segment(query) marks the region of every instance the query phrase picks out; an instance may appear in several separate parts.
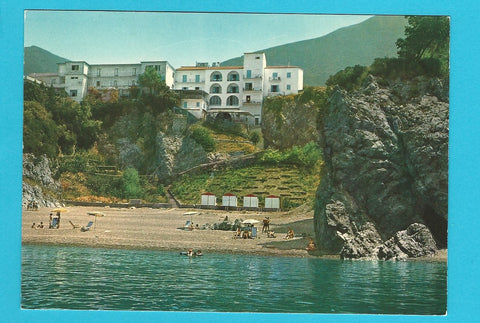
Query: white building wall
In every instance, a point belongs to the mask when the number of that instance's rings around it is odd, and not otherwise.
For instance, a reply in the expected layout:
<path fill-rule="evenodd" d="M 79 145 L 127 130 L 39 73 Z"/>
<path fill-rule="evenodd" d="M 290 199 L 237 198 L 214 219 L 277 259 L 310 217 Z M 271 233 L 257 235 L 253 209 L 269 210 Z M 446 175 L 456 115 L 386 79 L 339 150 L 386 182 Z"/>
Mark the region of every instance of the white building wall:
<path fill-rule="evenodd" d="M 137 85 L 138 76 L 141 66 L 140 64 L 132 64 L 112 65 L 91 65 L 90 67 L 89 80 L 88 85 L 97 89 L 105 89 L 109 88 L 124 89 L 129 89 L 133 85 Z"/>
<path fill-rule="evenodd" d="M 174 89 L 182 89 L 193 90 L 198 89 L 207 92 L 205 88 L 205 75 L 206 69 L 195 69 L 191 70 L 180 70 L 175 73 L 175 82 Z M 197 82 L 196 80 L 200 80 Z"/>
<path fill-rule="evenodd" d="M 242 69 L 236 68 L 238 69 L 232 68 L 233 69 L 217 68 L 213 67 L 205 70 L 205 90 L 209 95 L 208 100 L 210 109 L 237 109 L 241 108 L 242 102 L 243 90 L 242 81 L 241 83 L 242 75 Z M 221 100 L 221 105 L 213 105 L 210 99 L 214 96 L 218 96 Z M 229 85 L 233 85 L 234 83 L 238 88 L 238 93 L 228 93 Z M 228 80 L 228 76 L 232 73 L 237 74 L 237 79 L 232 81 Z M 220 87 L 220 93 L 214 93 L 213 87 L 214 85 Z M 236 97 L 236 101 L 232 102 L 228 102 L 229 97 Z M 221 76 L 220 80 L 216 80 L 216 76 Z"/>
<path fill-rule="evenodd" d="M 181 99 L 180 106 L 182 108 L 188 111 L 193 114 L 196 118 L 200 119 L 204 119 L 207 108 L 206 103 L 204 100 L 199 98 L 194 98 L 196 99 Z"/>

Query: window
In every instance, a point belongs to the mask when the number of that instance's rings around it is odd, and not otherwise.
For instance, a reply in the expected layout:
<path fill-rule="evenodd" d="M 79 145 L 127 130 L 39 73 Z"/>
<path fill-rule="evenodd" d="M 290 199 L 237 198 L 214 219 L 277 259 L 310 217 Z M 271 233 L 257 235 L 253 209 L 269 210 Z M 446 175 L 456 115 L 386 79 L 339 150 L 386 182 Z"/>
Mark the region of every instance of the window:
<path fill-rule="evenodd" d="M 187 82 L 187 75 L 183 75 L 182 78 L 182 82 Z"/>
<path fill-rule="evenodd" d="M 70 90 L 70 96 L 72 97 L 76 97 L 77 95 L 77 90 Z"/>
<path fill-rule="evenodd" d="M 98 87 L 102 86 L 101 85 L 100 81 L 96 81 L 96 86 Z"/>
<path fill-rule="evenodd" d="M 235 106 L 239 105 L 239 99 L 235 96 L 229 96 L 227 99 L 227 105 L 230 106 Z"/>
<path fill-rule="evenodd" d="M 77 77 L 71 77 L 72 80 L 77 79 L 79 78 Z"/>
<path fill-rule="evenodd" d="M 114 87 L 117 87 L 118 85 L 118 84 L 117 80 L 114 80 Z"/>
<path fill-rule="evenodd" d="M 218 96 L 212 96 L 210 99 L 210 105 L 212 106 L 216 106 L 221 105 L 221 98 Z"/>
<path fill-rule="evenodd" d="M 115 68 L 114 72 L 114 76 L 118 76 L 118 70 L 120 69 L 116 68 Z"/>
<path fill-rule="evenodd" d="M 247 70 L 246 78 L 251 78 L 251 73 L 252 71 L 251 70 Z"/>
<path fill-rule="evenodd" d="M 222 91 L 221 86 L 217 84 L 214 84 L 211 86 L 210 93 L 222 93 Z"/>
<path fill-rule="evenodd" d="M 272 77 L 274 80 L 278 79 L 278 73 L 274 72 L 272 75 Z"/>
<path fill-rule="evenodd" d="M 72 65 L 72 71 L 79 71 L 79 65 Z"/>
<path fill-rule="evenodd" d="M 246 95 L 246 103 L 250 103 L 251 99 L 252 98 L 248 95 L 247 97 Z"/>
<path fill-rule="evenodd" d="M 133 86 L 137 85 L 136 84 L 135 80 L 132 80 L 131 85 Z"/>
<path fill-rule="evenodd" d="M 136 76 L 136 68 L 132 68 L 132 76 Z"/>
<path fill-rule="evenodd" d="M 216 71 L 212 73 L 210 79 L 212 81 L 222 81 L 222 74 L 220 72 Z"/>
<path fill-rule="evenodd" d="M 289 84 L 287 84 L 286 87 L 287 90 L 291 90 L 291 85 Z"/>
<path fill-rule="evenodd" d="M 182 90 L 188 90 L 188 87 L 182 87 Z"/>
<path fill-rule="evenodd" d="M 246 91 L 250 91 L 253 90 L 253 86 L 252 83 L 245 83 L 245 89 Z"/>
<path fill-rule="evenodd" d="M 200 75 L 195 75 L 195 82 L 200 82 Z"/>
<path fill-rule="evenodd" d="M 196 102 L 196 106 L 197 108 L 200 107 L 200 102 Z"/>
<path fill-rule="evenodd" d="M 272 93 L 279 92 L 278 85 L 272 85 L 271 87 L 271 91 Z"/>
<path fill-rule="evenodd" d="M 185 101 L 183 104 L 183 108 L 185 108 L 186 110 L 187 106 L 187 102 Z"/>
<path fill-rule="evenodd" d="M 195 90 L 200 90 L 200 87 L 195 87 Z"/>
<path fill-rule="evenodd" d="M 287 78 L 291 78 L 291 72 L 287 72 Z"/>
<path fill-rule="evenodd" d="M 101 70 L 99 67 L 97 70 L 97 76 L 101 76 Z"/>

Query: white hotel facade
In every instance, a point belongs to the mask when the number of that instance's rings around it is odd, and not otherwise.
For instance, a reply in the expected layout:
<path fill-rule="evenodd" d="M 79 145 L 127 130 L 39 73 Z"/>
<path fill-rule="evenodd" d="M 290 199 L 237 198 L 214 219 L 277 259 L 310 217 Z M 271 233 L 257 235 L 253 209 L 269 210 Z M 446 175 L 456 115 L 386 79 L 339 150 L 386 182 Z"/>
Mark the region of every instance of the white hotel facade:
<path fill-rule="evenodd" d="M 130 88 L 137 85 L 138 75 L 144 73 L 146 68 L 151 66 L 158 72 L 167 86 L 179 93 L 181 99 L 180 107 L 188 111 L 199 119 L 204 119 L 208 115 L 214 118 L 220 117 L 249 124 L 260 124 L 261 120 L 263 99 L 270 96 L 296 94 L 303 89 L 303 71 L 300 67 L 292 66 L 267 66 L 266 58 L 264 53 L 245 53 L 243 66 L 221 66 L 217 64 L 198 63 L 194 66 L 186 66 L 175 69 L 166 61 L 158 61 L 142 62 L 138 64 L 102 64 L 92 65 L 82 61 L 59 63 L 57 74 L 31 74 L 30 76 L 56 88 L 65 90 L 70 97 L 78 102 L 82 101 L 90 87 L 100 90 L 114 89 L 118 90 L 121 96 L 128 95 Z"/>

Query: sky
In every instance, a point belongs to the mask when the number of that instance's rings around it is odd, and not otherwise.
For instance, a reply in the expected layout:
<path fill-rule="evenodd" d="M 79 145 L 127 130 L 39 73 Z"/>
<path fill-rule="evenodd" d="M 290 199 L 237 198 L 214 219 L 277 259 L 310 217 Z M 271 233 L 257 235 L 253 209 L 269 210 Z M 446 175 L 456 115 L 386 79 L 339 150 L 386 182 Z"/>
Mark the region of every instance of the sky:
<path fill-rule="evenodd" d="M 359 23 L 371 17 L 362 15 L 265 14 L 245 14 L 164 12 L 74 11 L 53 11 L 29 10 L 25 12 L 24 44 L 26 47 L 34 45 L 40 47 L 66 59 L 86 61 L 91 64 L 107 64 L 134 63 L 151 60 L 166 60 L 176 68 L 183 66 L 191 66 L 199 62 L 219 62 L 239 56 L 246 52 L 256 51 L 292 42 L 323 36 L 339 28 Z"/>

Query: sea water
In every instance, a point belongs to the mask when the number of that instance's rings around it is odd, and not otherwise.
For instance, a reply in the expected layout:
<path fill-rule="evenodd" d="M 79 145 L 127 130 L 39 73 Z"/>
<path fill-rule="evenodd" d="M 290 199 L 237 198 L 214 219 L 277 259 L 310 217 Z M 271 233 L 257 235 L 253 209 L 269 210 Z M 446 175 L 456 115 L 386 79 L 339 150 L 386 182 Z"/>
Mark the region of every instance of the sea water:
<path fill-rule="evenodd" d="M 125 310 L 162 311 L 316 313 L 372 313 L 395 314 L 445 314 L 447 299 L 447 264 L 443 262 L 409 262 L 347 261 L 327 259 L 224 254 L 206 254 L 201 257 L 191 258 L 175 252 L 67 247 L 37 246 L 22 246 L 21 307 L 27 309 Z"/>

